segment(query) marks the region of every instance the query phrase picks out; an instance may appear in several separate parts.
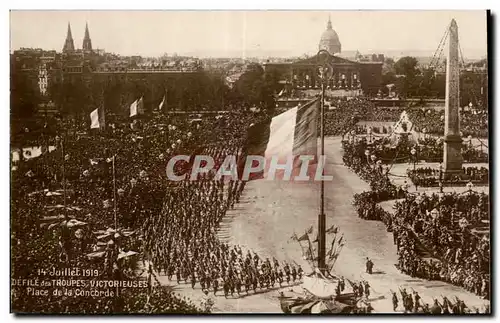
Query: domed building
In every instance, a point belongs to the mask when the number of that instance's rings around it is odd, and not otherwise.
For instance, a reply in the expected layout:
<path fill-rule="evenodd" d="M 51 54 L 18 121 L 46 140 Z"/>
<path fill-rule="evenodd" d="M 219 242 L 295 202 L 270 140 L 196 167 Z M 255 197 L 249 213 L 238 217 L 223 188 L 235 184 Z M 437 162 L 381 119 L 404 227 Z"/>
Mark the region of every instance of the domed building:
<path fill-rule="evenodd" d="M 327 28 L 323 33 L 320 40 L 319 45 L 319 50 L 327 50 L 330 55 L 334 55 L 340 53 L 341 51 L 341 43 L 340 43 L 338 35 L 334 29 L 333 31 L 332 24 L 330 18 L 329 19 L 327 24 Z"/>
<path fill-rule="evenodd" d="M 358 59 L 354 60 L 338 57 L 341 52 L 341 44 L 337 32 L 333 29 L 331 20 L 329 17 L 326 28 L 322 33 L 319 41 L 318 50 L 325 50 L 330 54 L 325 63 L 331 66 L 333 72 L 330 79 L 326 82 L 326 95 L 332 97 L 350 97 L 362 95 L 375 95 L 381 87 L 382 77 L 382 69 L 383 61 L 370 61 Z M 308 97 L 318 94 L 321 89 L 321 82 L 318 71 L 319 63 L 318 55 L 315 55 L 309 58 L 289 63 L 268 63 L 264 64 L 265 72 L 279 75 L 280 83 L 284 86 L 280 93 L 283 97 L 287 97 L 288 105 L 294 106 L 295 102 L 289 98 Z"/>

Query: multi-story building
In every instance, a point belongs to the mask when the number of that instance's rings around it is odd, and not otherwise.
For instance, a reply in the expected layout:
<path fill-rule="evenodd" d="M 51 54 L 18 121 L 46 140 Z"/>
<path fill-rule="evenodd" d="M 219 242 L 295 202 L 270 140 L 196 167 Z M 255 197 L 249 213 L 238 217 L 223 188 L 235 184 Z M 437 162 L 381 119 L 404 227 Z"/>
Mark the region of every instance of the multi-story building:
<path fill-rule="evenodd" d="M 329 19 L 325 30 L 322 35 L 318 46 L 319 50 L 325 50 L 328 54 L 326 62 L 331 68 L 332 72 L 326 86 L 326 93 L 330 96 L 356 96 L 362 93 L 369 95 L 376 94 L 381 85 L 381 81 L 383 60 L 383 56 L 375 55 L 374 59 L 365 58 L 358 53 L 355 61 L 343 58 L 338 55 L 341 51 L 341 45 L 337 32 L 333 30 L 331 20 Z M 266 73 L 274 73 L 278 75 L 284 88 L 289 94 L 294 93 L 300 93 L 308 95 L 314 95 L 318 93 L 321 87 L 320 79 L 318 69 L 319 59 L 316 54 L 314 57 L 288 63 L 268 63 L 264 64 Z"/>
<path fill-rule="evenodd" d="M 39 95 L 36 105 L 45 106 L 52 101 L 50 105 L 55 107 L 60 111 L 83 116 L 96 107 L 104 104 L 109 111 L 117 111 L 132 102 L 139 96 L 143 96 L 145 105 L 156 105 L 156 101 L 161 99 L 164 93 L 168 93 L 170 106 L 177 108 L 183 108 L 200 103 L 200 100 L 187 99 L 190 83 L 195 84 L 194 76 L 202 72 L 199 62 L 191 58 L 174 57 L 170 60 L 160 60 L 152 58 L 143 58 L 139 56 L 124 57 L 93 48 L 88 25 L 85 26 L 85 32 L 81 49 L 76 47 L 73 40 L 71 27 L 68 22 L 66 37 L 60 53 L 38 49 L 24 48 L 15 51 L 11 56 L 11 77 L 14 75 L 23 81 L 23 86 L 27 86 Z"/>

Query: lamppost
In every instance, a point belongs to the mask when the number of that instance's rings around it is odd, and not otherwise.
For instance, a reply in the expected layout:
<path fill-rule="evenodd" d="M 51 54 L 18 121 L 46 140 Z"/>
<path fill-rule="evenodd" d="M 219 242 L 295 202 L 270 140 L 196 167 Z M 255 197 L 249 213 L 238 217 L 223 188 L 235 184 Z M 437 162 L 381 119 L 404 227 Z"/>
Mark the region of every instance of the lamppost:
<path fill-rule="evenodd" d="M 416 149 L 414 148 L 412 148 L 410 152 L 413 157 L 413 169 L 414 173 L 415 173 L 416 167 Z M 418 185 L 416 180 L 415 183 L 414 183 L 416 191 L 418 190 Z M 413 175 L 417 176 L 418 179 L 417 173 Z"/>
<path fill-rule="evenodd" d="M 413 169 L 415 172 L 416 164 L 416 149 L 414 148 L 412 148 L 410 152 L 413 157 Z"/>

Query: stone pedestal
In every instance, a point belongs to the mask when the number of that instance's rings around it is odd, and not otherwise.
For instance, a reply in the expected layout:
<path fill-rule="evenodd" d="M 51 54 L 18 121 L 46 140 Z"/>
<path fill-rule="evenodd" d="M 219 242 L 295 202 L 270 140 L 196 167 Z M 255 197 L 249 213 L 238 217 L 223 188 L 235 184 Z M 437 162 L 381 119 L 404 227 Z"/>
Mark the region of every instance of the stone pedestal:
<path fill-rule="evenodd" d="M 462 138 L 458 135 L 449 135 L 444 137 L 444 173 L 445 179 L 454 174 L 462 172 L 462 166 L 463 160 L 461 151 L 462 143 Z"/>

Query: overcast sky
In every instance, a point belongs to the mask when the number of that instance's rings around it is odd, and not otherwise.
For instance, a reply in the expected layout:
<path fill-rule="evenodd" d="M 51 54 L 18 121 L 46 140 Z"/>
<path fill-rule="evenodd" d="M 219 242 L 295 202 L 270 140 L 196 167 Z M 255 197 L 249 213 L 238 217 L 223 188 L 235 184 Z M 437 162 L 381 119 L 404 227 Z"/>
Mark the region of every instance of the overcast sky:
<path fill-rule="evenodd" d="M 330 14 L 334 31 L 338 33 L 343 50 L 358 50 L 362 53 L 373 52 L 416 50 L 434 52 L 452 18 L 456 19 L 459 29 L 459 37 L 464 57 L 469 58 L 485 55 L 487 51 L 486 11 L 11 11 L 11 50 L 23 47 L 35 47 L 62 50 L 69 21 L 76 48 L 81 48 L 86 21 L 88 23 L 93 47 L 124 55 L 158 56 L 164 53 L 193 54 L 202 56 L 251 56 L 256 54 L 263 56 L 278 54 L 284 56 L 294 56 L 317 53 L 320 35 L 325 29 Z"/>

